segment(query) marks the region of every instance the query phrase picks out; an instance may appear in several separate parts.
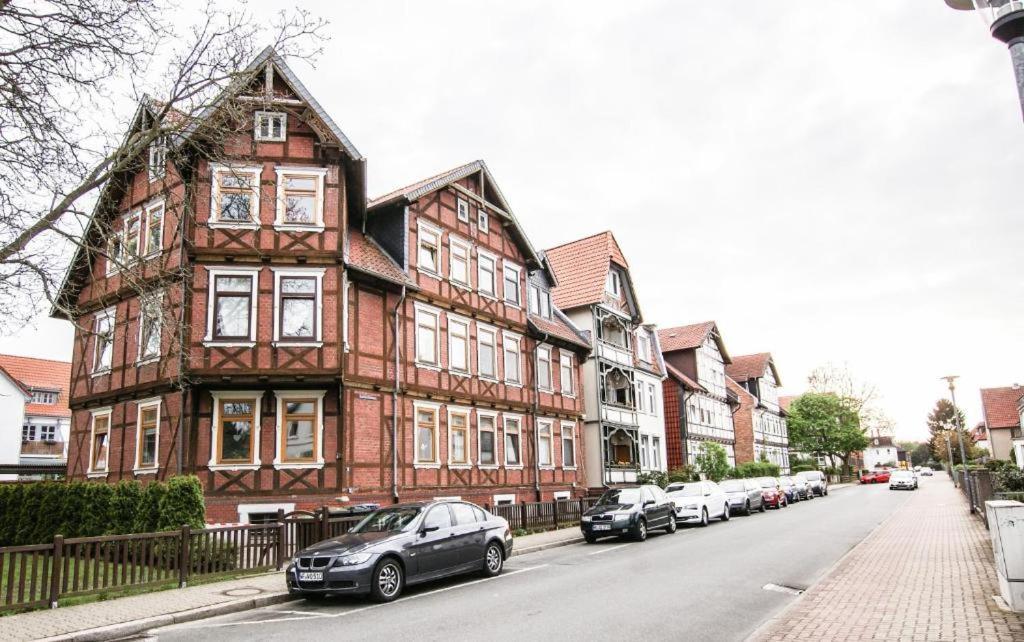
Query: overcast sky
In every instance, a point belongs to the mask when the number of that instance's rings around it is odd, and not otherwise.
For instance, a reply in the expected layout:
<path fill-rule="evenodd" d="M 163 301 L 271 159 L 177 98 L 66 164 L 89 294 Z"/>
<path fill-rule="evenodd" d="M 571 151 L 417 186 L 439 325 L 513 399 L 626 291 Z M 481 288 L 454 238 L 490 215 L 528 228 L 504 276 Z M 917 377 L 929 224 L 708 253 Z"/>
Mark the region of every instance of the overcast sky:
<path fill-rule="evenodd" d="M 809 370 L 828 361 L 847 365 L 856 375 L 879 386 L 900 438 L 924 437 L 924 417 L 945 388 L 940 375 L 961 374 L 959 397 L 972 424 L 981 420 L 978 388 L 1024 382 L 1024 228 L 1020 196 L 1024 131 L 1007 50 L 989 36 L 979 17 L 950 10 L 939 0 L 807 3 L 663 2 L 362 2 L 298 3 L 330 19 L 332 37 L 316 68 L 294 65 L 305 83 L 368 160 L 371 196 L 473 159 L 485 159 L 536 247 L 548 247 L 606 229 L 613 230 L 631 266 L 645 320 L 664 327 L 715 319 L 731 354 L 771 351 L 788 393 L 801 393 Z M 66 324 L 41 318 L 36 328 L 0 340 L 0 351 L 70 359 L 70 331 Z M 255 2 L 257 15 L 281 5 Z"/>

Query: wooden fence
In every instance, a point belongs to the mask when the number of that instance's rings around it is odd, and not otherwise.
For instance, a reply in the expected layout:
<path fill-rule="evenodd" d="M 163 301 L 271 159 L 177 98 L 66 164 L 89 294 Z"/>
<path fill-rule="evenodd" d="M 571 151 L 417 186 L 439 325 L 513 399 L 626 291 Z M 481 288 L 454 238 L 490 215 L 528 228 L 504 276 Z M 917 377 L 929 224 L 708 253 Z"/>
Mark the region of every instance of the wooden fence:
<path fill-rule="evenodd" d="M 222 526 L 194 530 L 187 526 L 175 531 L 67 539 L 58 534 L 51 543 L 0 548 L 0 612 L 42 608 L 57 608 L 60 598 L 157 586 L 185 587 L 191 579 L 283 568 L 296 552 L 316 542 L 343 534 L 359 521 L 359 517 L 330 515 L 326 507 L 314 512 L 278 513 L 277 520 L 269 523 Z"/>
<path fill-rule="evenodd" d="M 525 502 L 517 504 L 484 505 L 488 511 L 507 520 L 512 528 L 524 530 L 553 529 L 578 525 L 583 512 L 597 503 L 597 497 L 545 502 Z"/>

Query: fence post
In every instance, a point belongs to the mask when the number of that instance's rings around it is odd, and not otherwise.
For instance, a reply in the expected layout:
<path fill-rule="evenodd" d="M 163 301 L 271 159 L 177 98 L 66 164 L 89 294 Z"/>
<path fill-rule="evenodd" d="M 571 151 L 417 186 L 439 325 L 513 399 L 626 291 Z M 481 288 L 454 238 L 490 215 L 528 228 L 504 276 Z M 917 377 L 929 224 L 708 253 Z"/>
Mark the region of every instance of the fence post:
<path fill-rule="evenodd" d="M 327 540 L 330 536 L 330 528 L 328 518 L 329 515 L 328 510 L 328 506 L 324 504 L 321 509 L 321 540 Z"/>
<path fill-rule="evenodd" d="M 277 534 L 278 542 L 277 562 L 276 566 L 277 570 L 281 570 L 284 565 L 284 561 L 287 555 L 286 538 L 286 527 L 284 519 L 284 510 L 279 508 L 277 512 Z"/>
<path fill-rule="evenodd" d="M 191 534 L 189 524 L 182 525 L 180 536 L 179 567 L 179 588 L 186 588 L 190 569 L 190 546 Z"/>
<path fill-rule="evenodd" d="M 558 500 L 553 498 L 553 527 L 557 530 L 559 526 L 559 521 Z"/>
<path fill-rule="evenodd" d="M 53 542 L 53 549 L 51 557 L 51 565 L 49 595 L 50 608 L 54 609 L 58 607 L 58 601 L 60 596 L 63 553 L 63 536 L 60 534 L 55 534 Z"/>
<path fill-rule="evenodd" d="M 528 521 L 527 518 L 527 509 L 525 501 L 520 503 L 520 519 L 521 529 L 526 530 Z"/>

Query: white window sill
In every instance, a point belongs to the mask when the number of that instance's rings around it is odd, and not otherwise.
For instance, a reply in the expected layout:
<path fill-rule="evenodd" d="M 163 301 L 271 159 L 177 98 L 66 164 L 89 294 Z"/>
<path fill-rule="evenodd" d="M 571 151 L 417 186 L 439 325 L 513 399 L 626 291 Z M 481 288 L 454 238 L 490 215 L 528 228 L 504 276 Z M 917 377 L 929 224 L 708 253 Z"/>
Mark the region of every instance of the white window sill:
<path fill-rule="evenodd" d="M 539 470 L 546 471 L 552 471 L 556 470 L 556 467 L 552 465 L 541 465 L 540 467 L 539 465 Z"/>
<path fill-rule="evenodd" d="M 307 233 L 311 232 L 316 233 L 322 233 L 326 228 L 322 225 L 305 225 L 281 223 L 274 223 L 274 230 L 280 232 Z"/>
<path fill-rule="evenodd" d="M 112 370 L 108 368 L 103 370 L 98 370 L 91 373 L 90 376 L 94 378 L 110 374 Z"/>
<path fill-rule="evenodd" d="M 472 292 L 472 288 L 470 284 L 460 282 L 450 279 L 451 285 L 457 288 L 466 292 Z"/>
<path fill-rule="evenodd" d="M 281 341 L 276 341 L 271 343 L 273 347 L 297 347 L 316 348 L 320 348 L 324 345 L 322 341 L 299 342 Z"/>
<path fill-rule="evenodd" d="M 477 468 L 481 470 L 497 470 L 501 468 L 501 466 L 494 464 L 480 464 Z"/>
<path fill-rule="evenodd" d="M 213 221 L 207 221 L 206 226 L 212 229 L 233 229 L 254 230 L 258 230 L 261 224 L 252 222 L 246 223 L 233 223 Z"/>
<path fill-rule="evenodd" d="M 508 381 L 505 381 L 504 384 L 509 387 L 517 388 L 521 388 L 524 386 L 520 383 Z"/>
<path fill-rule="evenodd" d="M 471 373 L 463 371 L 449 370 L 449 374 L 460 378 L 467 379 L 472 377 Z"/>
<path fill-rule="evenodd" d="M 468 470 L 473 468 L 472 462 L 464 464 L 449 464 L 448 467 L 451 470 Z"/>
<path fill-rule="evenodd" d="M 88 472 L 87 475 L 88 478 L 93 479 L 105 478 L 109 475 L 108 471 L 96 471 L 92 472 Z"/>
<path fill-rule="evenodd" d="M 429 370 L 439 372 L 441 372 L 441 368 L 439 366 L 420 362 L 416 362 L 415 365 L 416 368 Z"/>
<path fill-rule="evenodd" d="M 297 469 L 322 469 L 324 466 L 324 462 L 298 462 L 292 463 L 275 461 L 273 465 L 276 470 Z"/>
<path fill-rule="evenodd" d="M 504 302 L 507 307 L 513 308 L 519 310 L 523 309 L 522 308 L 520 303 L 506 300 Z"/>
<path fill-rule="evenodd" d="M 554 394 L 554 390 L 549 388 L 539 387 L 538 389 L 540 393 L 541 392 L 549 394 Z"/>
<path fill-rule="evenodd" d="M 261 464 L 258 462 L 255 463 L 243 464 L 208 464 L 208 469 L 216 471 L 229 471 L 252 470 L 257 470 L 261 468 Z"/>
<path fill-rule="evenodd" d="M 492 377 L 483 375 L 479 375 L 479 379 L 486 382 L 493 383 L 497 383 L 500 381 L 496 378 Z"/>
<path fill-rule="evenodd" d="M 483 291 L 479 291 L 479 296 L 486 299 L 496 302 L 498 301 L 498 298 L 493 294 L 488 293 Z"/>
<path fill-rule="evenodd" d="M 414 469 L 441 469 L 441 463 L 414 463 Z"/>
<path fill-rule="evenodd" d="M 576 471 L 578 467 L 574 466 L 564 466 L 563 465 L 562 470 L 567 471 Z"/>
<path fill-rule="evenodd" d="M 158 468 L 137 468 L 133 469 L 133 473 L 137 476 L 144 475 L 154 475 L 158 473 Z"/>
<path fill-rule="evenodd" d="M 158 362 L 160 358 L 158 354 L 157 356 L 149 357 L 136 361 L 135 365 L 137 367 Z"/>
<path fill-rule="evenodd" d="M 416 268 L 419 275 L 425 276 L 438 281 L 442 281 L 443 279 L 440 274 L 423 269 Z"/>
<path fill-rule="evenodd" d="M 509 470 L 521 470 L 525 467 L 524 466 L 523 464 L 507 464 L 506 463 L 505 468 Z"/>
<path fill-rule="evenodd" d="M 576 399 L 576 395 L 575 394 L 571 394 L 561 393 L 561 396 L 565 398 L 574 399 Z"/>
<path fill-rule="evenodd" d="M 254 142 L 265 143 L 281 143 L 286 142 L 286 139 L 282 137 L 281 138 L 271 137 L 254 137 Z"/>
<path fill-rule="evenodd" d="M 256 346 L 255 341 L 245 342 L 224 342 L 220 341 L 204 340 L 202 345 L 205 347 L 242 347 L 251 348 Z"/>

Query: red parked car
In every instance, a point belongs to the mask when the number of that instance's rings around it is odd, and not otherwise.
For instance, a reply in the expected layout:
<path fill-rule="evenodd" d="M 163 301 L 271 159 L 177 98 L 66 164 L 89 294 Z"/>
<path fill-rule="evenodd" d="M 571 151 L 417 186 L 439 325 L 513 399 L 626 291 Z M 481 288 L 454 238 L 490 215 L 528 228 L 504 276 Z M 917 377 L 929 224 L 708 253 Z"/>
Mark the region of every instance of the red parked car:
<path fill-rule="evenodd" d="M 783 508 L 787 506 L 788 502 L 784 491 L 781 486 L 781 482 L 778 479 L 770 477 L 764 477 L 757 480 L 762 489 L 762 498 L 765 506 L 771 508 Z"/>
<path fill-rule="evenodd" d="M 860 483 L 863 484 L 876 483 L 876 471 L 863 470 L 860 475 Z"/>
<path fill-rule="evenodd" d="M 886 469 L 887 470 L 876 471 L 875 476 L 875 483 L 887 483 L 890 481 L 891 471 Z"/>

